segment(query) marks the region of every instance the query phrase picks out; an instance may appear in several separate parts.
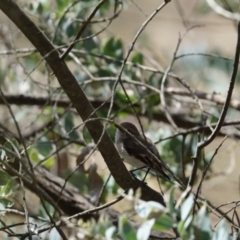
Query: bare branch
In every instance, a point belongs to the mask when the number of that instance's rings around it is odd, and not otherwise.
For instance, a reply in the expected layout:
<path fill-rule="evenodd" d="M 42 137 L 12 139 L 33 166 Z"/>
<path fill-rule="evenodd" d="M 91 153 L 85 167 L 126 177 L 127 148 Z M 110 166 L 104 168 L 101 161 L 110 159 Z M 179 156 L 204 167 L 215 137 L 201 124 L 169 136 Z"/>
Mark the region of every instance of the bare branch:
<path fill-rule="evenodd" d="M 91 114 L 93 118 L 97 118 L 96 112 L 93 115 L 94 109 L 71 72 L 70 71 L 64 61 L 63 62 L 58 53 L 40 29 L 36 26 L 13 0 L 8 1 L 0 0 L 0 8 L 16 25 L 25 35 L 33 45 L 37 48 L 39 52 L 45 59 L 53 71 L 63 89 L 66 93 L 81 117 L 84 121 L 88 119 Z M 107 133 L 103 131 L 103 126 L 100 120 L 88 122 L 86 125 L 95 143 L 99 143 L 98 148 L 117 183 L 125 190 L 132 188 L 136 189 L 141 185 L 142 193 L 142 198 L 146 200 L 153 200 L 164 203 L 162 196 L 156 192 L 152 190 L 147 186 L 131 176 L 124 165 L 113 143 Z"/>

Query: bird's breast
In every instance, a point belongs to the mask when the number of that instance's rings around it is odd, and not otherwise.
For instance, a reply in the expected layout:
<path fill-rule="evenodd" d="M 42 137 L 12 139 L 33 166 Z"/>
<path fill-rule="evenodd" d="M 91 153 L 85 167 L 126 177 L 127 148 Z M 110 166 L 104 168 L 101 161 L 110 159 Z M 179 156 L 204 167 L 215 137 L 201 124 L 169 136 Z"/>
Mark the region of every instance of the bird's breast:
<path fill-rule="evenodd" d="M 119 153 L 124 160 L 124 161 L 133 166 L 139 168 L 146 166 L 146 164 L 144 164 L 144 163 L 133 156 L 129 155 L 125 149 L 123 145 L 123 143 L 118 142 L 116 145 Z"/>

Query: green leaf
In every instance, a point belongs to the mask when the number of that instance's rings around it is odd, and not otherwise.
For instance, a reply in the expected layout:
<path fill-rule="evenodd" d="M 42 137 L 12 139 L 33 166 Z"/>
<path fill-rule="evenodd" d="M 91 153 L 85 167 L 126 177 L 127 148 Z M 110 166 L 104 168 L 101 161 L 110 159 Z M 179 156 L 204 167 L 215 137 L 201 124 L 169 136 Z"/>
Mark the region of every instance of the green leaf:
<path fill-rule="evenodd" d="M 98 49 L 99 47 L 96 41 L 96 38 L 90 38 L 89 40 L 89 38 L 85 40 L 84 39 L 83 44 L 85 49 L 90 52 L 95 49 Z M 94 34 L 91 28 L 90 29 L 90 25 L 84 32 L 83 38 L 84 37 L 90 36 Z"/>
<path fill-rule="evenodd" d="M 185 232 L 184 225 L 184 221 L 180 221 L 178 224 L 177 228 L 178 232 L 179 233 L 182 238 Z"/>
<path fill-rule="evenodd" d="M 35 148 L 29 148 L 28 151 L 29 156 L 32 161 L 36 163 L 38 163 L 40 160 L 39 154 L 37 152 Z"/>
<path fill-rule="evenodd" d="M 5 198 L 1 198 L 0 201 L 0 202 L 4 207 L 5 208 L 9 208 L 13 206 L 15 204 L 10 200 Z"/>
<path fill-rule="evenodd" d="M 56 6 L 59 11 L 61 11 L 68 7 L 68 6 L 71 1 L 72 0 L 56 0 L 57 6 Z"/>
<path fill-rule="evenodd" d="M 70 138 L 75 140 L 79 138 L 78 134 L 76 130 L 77 129 L 74 129 L 75 126 L 73 120 L 73 115 L 69 113 L 68 112 L 65 116 L 64 121 L 64 126 L 66 131 L 69 135 Z"/>
<path fill-rule="evenodd" d="M 84 140 L 88 143 L 92 142 L 92 138 L 87 128 L 85 126 L 83 129 L 83 134 Z"/>
<path fill-rule="evenodd" d="M 146 82 L 150 85 L 152 86 L 156 86 L 155 87 L 159 85 L 160 80 L 157 74 L 155 73 L 154 73 L 150 75 Z"/>
<path fill-rule="evenodd" d="M 11 143 L 7 141 L 7 142 L 4 143 L 4 148 L 6 149 L 5 152 L 6 156 L 9 158 L 13 157 L 13 154 L 7 151 L 8 150 L 12 152 L 14 152 L 13 147 Z"/>
<path fill-rule="evenodd" d="M 48 202 L 44 201 L 44 208 L 42 204 L 40 205 L 39 212 L 40 217 L 47 218 L 45 219 L 49 219 L 49 214 L 54 214 L 55 211 L 53 207 Z M 48 213 L 46 213 L 46 208 L 47 210 Z"/>
<path fill-rule="evenodd" d="M 55 165 L 55 158 L 56 157 L 52 156 L 46 160 L 42 163 L 42 167 L 43 166 L 49 169 Z"/>
<path fill-rule="evenodd" d="M 7 184 L 10 179 L 9 175 L 3 171 L 0 170 L 0 186 L 3 186 Z"/>
<path fill-rule="evenodd" d="M 36 9 L 38 14 L 41 15 L 42 15 L 43 11 L 43 7 L 42 3 L 39 3 L 37 9 Z"/>
<path fill-rule="evenodd" d="M 173 224 L 174 224 L 173 220 L 168 216 L 166 214 L 162 214 L 161 216 L 157 218 L 153 227 L 153 229 L 160 231 L 165 230 L 169 230 L 173 228 Z"/>
<path fill-rule="evenodd" d="M 18 151 L 19 149 L 19 144 L 17 140 L 13 138 L 11 141 L 14 146 L 15 146 Z"/>
<path fill-rule="evenodd" d="M 75 174 L 71 175 L 70 179 L 69 176 L 72 172 L 71 170 L 66 170 L 63 174 L 64 178 L 68 178 L 68 181 L 79 189 L 80 192 L 85 193 L 89 193 L 89 180 L 88 175 L 85 174 L 87 173 L 79 172 L 75 172 Z"/>
<path fill-rule="evenodd" d="M 120 217 L 119 222 L 119 234 L 123 240 L 137 240 L 136 232 L 134 228 L 132 227 L 127 218 L 125 215 L 124 215 Z"/>
<path fill-rule="evenodd" d="M 134 54 L 131 60 L 133 63 L 143 64 L 143 55 L 142 54 L 137 52 L 137 53 Z"/>
<path fill-rule="evenodd" d="M 123 49 L 123 45 L 120 39 L 115 39 L 112 37 L 107 40 L 103 47 L 103 54 L 106 55 L 114 57 L 119 59 L 123 59 L 123 55 L 124 51 Z M 110 63 L 112 62 L 110 61 L 106 61 Z"/>
<path fill-rule="evenodd" d="M 63 27 L 63 31 L 66 36 L 66 37 L 71 39 L 72 38 L 76 35 L 78 30 L 79 30 L 79 24 L 78 24 L 70 19 L 68 19 L 64 22 Z M 81 43 L 77 43 L 76 45 L 75 43 L 75 49 L 78 44 L 83 44 Z"/>
<path fill-rule="evenodd" d="M 15 193 L 15 192 L 18 188 L 19 186 L 14 180 L 10 179 L 7 183 L 7 184 L 1 187 L 0 194 L 1 197 L 8 197 Z"/>
<path fill-rule="evenodd" d="M 42 136 L 39 142 L 37 142 L 36 147 L 40 154 L 41 154 L 45 157 L 49 155 L 53 149 L 52 145 L 49 141 L 44 135 L 43 138 Z"/>
<path fill-rule="evenodd" d="M 146 102 L 148 106 L 149 107 L 158 105 L 160 103 L 160 99 L 159 94 L 155 94 L 150 96 L 146 99 Z M 152 112 L 153 110 L 150 108 L 148 109 Z"/>
<path fill-rule="evenodd" d="M 192 231 L 192 228 L 186 228 L 185 225 L 185 221 L 180 221 L 178 224 L 177 228 L 179 235 L 180 233 L 181 240 L 185 240 L 194 239 Z M 193 216 L 189 216 L 190 218 Z"/>
<path fill-rule="evenodd" d="M 167 206 L 168 210 L 172 216 L 176 214 L 176 210 L 174 206 L 175 205 L 174 202 L 175 201 L 174 198 L 174 194 L 175 188 L 171 188 L 168 196 L 167 202 Z"/>
<path fill-rule="evenodd" d="M 99 77 L 102 77 L 113 76 L 114 74 L 110 69 L 109 67 L 103 67 L 99 68 L 99 69 L 97 73 Z M 101 86 L 102 88 L 102 85 Z"/>
<path fill-rule="evenodd" d="M 39 62 L 40 60 L 39 56 L 36 54 L 32 54 L 28 56 L 25 56 L 27 57 L 23 59 L 24 61 L 24 65 L 26 69 L 26 71 L 32 71 L 32 69 L 34 69 Z M 25 117 L 27 112 L 28 114 L 28 110 L 25 110 Z"/>
<path fill-rule="evenodd" d="M 100 16 L 104 16 L 105 13 L 106 15 L 106 11 L 109 10 L 109 9 L 112 5 L 110 1 L 105 1 L 105 4 L 104 2 L 99 10 L 99 14 Z"/>

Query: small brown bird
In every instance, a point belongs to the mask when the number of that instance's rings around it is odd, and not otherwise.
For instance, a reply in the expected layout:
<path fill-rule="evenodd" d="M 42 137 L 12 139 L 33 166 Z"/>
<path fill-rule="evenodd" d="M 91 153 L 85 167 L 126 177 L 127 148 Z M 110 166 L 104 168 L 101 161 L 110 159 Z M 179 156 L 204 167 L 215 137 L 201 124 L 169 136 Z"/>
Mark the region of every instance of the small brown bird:
<path fill-rule="evenodd" d="M 129 122 L 124 122 L 119 125 L 128 131 L 126 132 L 118 128 L 115 135 L 115 142 L 120 155 L 121 155 L 126 162 L 135 167 L 139 168 L 146 167 L 150 168 L 153 173 L 165 180 L 170 181 L 169 176 L 165 173 L 161 162 L 162 162 L 159 153 L 157 149 L 151 140 L 141 135 L 135 125 Z M 133 135 L 134 137 L 130 136 L 127 132 Z M 153 156 L 147 151 L 149 151 L 155 156 Z M 143 145 L 139 144 L 142 143 Z"/>

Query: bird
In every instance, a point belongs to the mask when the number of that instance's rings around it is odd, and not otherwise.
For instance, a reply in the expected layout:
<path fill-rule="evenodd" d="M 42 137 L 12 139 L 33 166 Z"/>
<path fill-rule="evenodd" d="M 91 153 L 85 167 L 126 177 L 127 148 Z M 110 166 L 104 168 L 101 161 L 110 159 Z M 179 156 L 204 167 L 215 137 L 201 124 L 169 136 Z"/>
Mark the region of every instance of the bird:
<path fill-rule="evenodd" d="M 124 131 L 119 128 L 116 130 L 115 137 L 115 143 L 118 151 L 120 155 L 124 160 L 124 161 L 133 166 L 139 168 L 145 168 L 143 167 L 149 168 L 151 172 L 152 172 L 156 175 L 165 180 L 170 181 L 169 176 L 164 172 L 162 161 L 160 157 L 159 153 L 157 149 L 150 139 L 144 136 L 146 135 L 141 135 L 136 126 L 129 122 L 123 122 L 119 125 L 127 131 Z"/>

